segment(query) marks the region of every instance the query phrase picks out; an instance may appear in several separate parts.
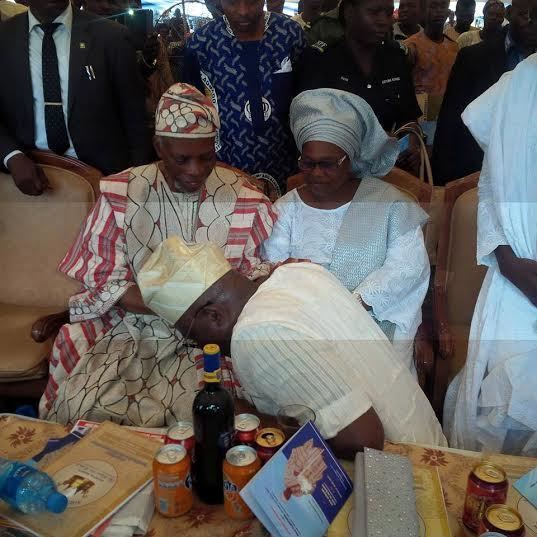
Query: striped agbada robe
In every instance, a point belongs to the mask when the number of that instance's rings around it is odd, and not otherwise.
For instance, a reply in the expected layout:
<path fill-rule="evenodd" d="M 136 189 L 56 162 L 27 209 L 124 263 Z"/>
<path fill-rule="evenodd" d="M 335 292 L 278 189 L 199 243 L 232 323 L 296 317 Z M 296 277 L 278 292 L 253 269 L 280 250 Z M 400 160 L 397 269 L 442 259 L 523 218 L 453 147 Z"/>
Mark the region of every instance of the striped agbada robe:
<path fill-rule="evenodd" d="M 58 270 L 81 283 L 82 290 L 70 300 L 70 323 L 62 327 L 55 341 L 50 358 L 48 385 L 40 402 L 40 418 L 69 424 L 80 418 L 99 420 L 109 419 L 120 423 L 143 426 L 160 426 L 178 419 L 190 417 L 192 402 L 200 384 L 202 363 L 200 350 L 187 345 L 179 332 L 157 316 L 127 312 L 116 304 L 129 287 L 136 285 L 137 274 L 155 247 L 170 235 L 178 235 L 188 242 L 216 241 L 235 270 L 253 279 L 269 274 L 270 264 L 260 262 L 259 246 L 270 235 L 275 217 L 268 199 L 249 183 L 246 175 L 233 168 L 218 163 L 200 193 L 176 193 L 171 191 L 156 162 L 111 176 L 101 182 L 101 196 L 86 221 L 77 239 L 61 263 Z M 223 366 L 228 387 L 233 385 L 230 362 L 225 360 Z"/>

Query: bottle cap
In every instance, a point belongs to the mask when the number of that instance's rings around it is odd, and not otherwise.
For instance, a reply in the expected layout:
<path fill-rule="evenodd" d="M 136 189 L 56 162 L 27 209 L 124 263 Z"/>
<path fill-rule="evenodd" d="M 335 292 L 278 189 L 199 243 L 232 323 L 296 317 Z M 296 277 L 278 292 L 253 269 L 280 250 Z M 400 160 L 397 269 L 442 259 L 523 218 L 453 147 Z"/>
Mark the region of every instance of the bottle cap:
<path fill-rule="evenodd" d="M 203 347 L 203 351 L 204 355 L 209 355 L 220 354 L 220 347 L 216 344 L 207 344 Z"/>
<path fill-rule="evenodd" d="M 220 350 L 218 346 L 219 345 L 209 344 L 204 346 L 203 350 L 204 354 L 204 371 L 207 373 L 211 373 L 220 369 Z"/>
<path fill-rule="evenodd" d="M 48 511 L 59 514 L 65 511 L 68 504 L 68 500 L 66 496 L 58 492 L 53 492 L 48 498 L 46 503 L 46 507 Z"/>

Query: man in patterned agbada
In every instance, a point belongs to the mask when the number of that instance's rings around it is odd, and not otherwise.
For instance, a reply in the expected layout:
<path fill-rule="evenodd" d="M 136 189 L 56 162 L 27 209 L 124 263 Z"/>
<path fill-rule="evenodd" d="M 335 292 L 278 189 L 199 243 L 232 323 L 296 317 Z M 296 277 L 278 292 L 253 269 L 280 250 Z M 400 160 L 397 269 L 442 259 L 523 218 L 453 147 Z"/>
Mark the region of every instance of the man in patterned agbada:
<path fill-rule="evenodd" d="M 178 236 L 189 243 L 214 242 L 220 247 L 233 269 L 253 280 L 268 275 L 271 266 L 260 261 L 259 246 L 270 235 L 275 217 L 268 199 L 250 184 L 247 176 L 238 170 L 216 162 L 215 137 L 220 125 L 218 113 L 210 100 L 193 87 L 185 84 L 174 84 L 161 98 L 157 109 L 154 144 L 160 160 L 103 179 L 100 184 L 101 194 L 75 242 L 61 263 L 58 270 L 81 283 L 83 289 L 70 299 L 70 322 L 61 328 L 50 357 L 49 382 L 40 403 L 40 417 L 67 424 L 82 418 L 100 421 L 107 419 L 130 425 L 157 426 L 190 416 L 192 402 L 199 385 L 200 350 L 186 347 L 182 334 L 144 305 L 137 282 L 138 272 L 148 257 L 162 241 L 171 236 Z"/>

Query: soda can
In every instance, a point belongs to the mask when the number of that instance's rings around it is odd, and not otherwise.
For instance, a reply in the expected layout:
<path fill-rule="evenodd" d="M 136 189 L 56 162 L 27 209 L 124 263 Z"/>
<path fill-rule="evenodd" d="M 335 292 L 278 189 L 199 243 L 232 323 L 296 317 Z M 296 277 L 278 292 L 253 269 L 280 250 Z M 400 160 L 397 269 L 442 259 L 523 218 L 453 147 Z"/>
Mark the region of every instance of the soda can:
<path fill-rule="evenodd" d="M 235 417 L 235 445 L 248 445 L 254 448 L 257 433 L 258 433 L 260 426 L 260 420 L 256 415 L 244 413 L 245 414 L 240 414 Z"/>
<path fill-rule="evenodd" d="M 252 447 L 244 445 L 234 447 L 227 451 L 223 465 L 224 495 L 224 507 L 227 514 L 231 518 L 237 520 L 246 520 L 254 517 L 252 512 L 240 496 L 239 492 L 252 478 L 257 473 L 261 467 L 261 462 L 256 452 Z"/>
<path fill-rule="evenodd" d="M 285 440 L 285 435 L 280 429 L 274 428 L 264 428 L 259 430 L 256 436 L 256 441 L 255 441 L 257 453 L 263 464 L 267 462 L 282 446 Z"/>
<path fill-rule="evenodd" d="M 525 534 L 524 522 L 520 514 L 514 509 L 502 504 L 496 504 L 488 507 L 483 516 L 480 525 L 480 533 L 495 532 L 505 537 L 523 537 Z"/>
<path fill-rule="evenodd" d="M 169 427 L 166 437 L 165 444 L 167 445 L 171 444 L 182 445 L 187 451 L 191 458 L 192 456 L 195 445 L 195 440 L 192 421 L 178 421 L 177 423 Z"/>
<path fill-rule="evenodd" d="M 482 518 L 487 508 L 493 504 L 501 504 L 505 503 L 507 497 L 508 483 L 505 471 L 499 466 L 486 462 L 482 462 L 475 466 L 469 475 L 464 509 L 462 520 L 465 526 L 477 534 Z"/>
<path fill-rule="evenodd" d="M 153 477 L 156 508 L 160 514 L 166 517 L 176 517 L 185 514 L 192 508 L 193 502 L 190 458 L 185 448 L 180 445 L 169 444 L 162 447 L 156 454 L 153 463 Z"/>

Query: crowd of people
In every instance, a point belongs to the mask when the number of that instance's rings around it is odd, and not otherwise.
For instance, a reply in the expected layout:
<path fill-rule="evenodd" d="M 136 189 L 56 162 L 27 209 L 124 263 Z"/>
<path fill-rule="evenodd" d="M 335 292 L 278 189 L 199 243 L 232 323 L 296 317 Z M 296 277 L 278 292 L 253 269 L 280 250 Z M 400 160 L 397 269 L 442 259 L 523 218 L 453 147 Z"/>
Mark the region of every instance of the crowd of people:
<path fill-rule="evenodd" d="M 31 159 L 32 148 L 76 158 L 103 171 L 99 198 L 58 270 L 80 283 L 81 291 L 69 300 L 70 322 L 59 330 L 49 360 L 48 384 L 38 407 L 41 418 L 66 424 L 81 418 L 155 427 L 188 417 L 201 380 L 201 346 L 217 342 L 226 355 L 223 362 L 225 384 L 243 404 L 273 416 L 284 404 L 303 403 L 315 411 L 319 428 L 340 456 L 350 456 L 363 446 L 380 447 L 386 439 L 537 455 L 537 395 L 525 386 L 537 386 L 535 313 L 537 305 L 536 147 L 537 47 L 537 1 L 514 0 L 508 11 L 499 0 L 486 2 L 483 29 L 473 28 L 476 0 L 458 0 L 454 24 L 448 22 L 449 0 L 401 0 L 395 21 L 393 0 L 302 0 L 298 17 L 283 15 L 283 2 L 256 0 L 223 0 L 209 4 L 214 20 L 191 32 L 179 13 L 175 24 L 161 22 L 137 51 L 129 31 L 105 16 L 129 6 L 129 2 L 27 0 L 24 6 L 0 0 L 0 70 L 11 77 L 0 88 L 0 163 L 24 195 L 41 196 L 49 187 L 46 176 Z M 423 231 L 429 215 L 382 179 L 395 165 L 417 175 L 423 146 L 431 151 L 435 184 L 441 185 L 481 169 L 477 261 L 490 267 L 475 312 L 467 363 L 449 388 L 443 429 L 418 383 L 414 362 L 414 342 L 431 273 Z M 423 134 L 420 124 L 425 114 L 430 121 L 432 104 L 437 102 L 436 133 Z M 398 129 L 410 127 L 415 134 L 404 147 L 397 139 Z"/>

